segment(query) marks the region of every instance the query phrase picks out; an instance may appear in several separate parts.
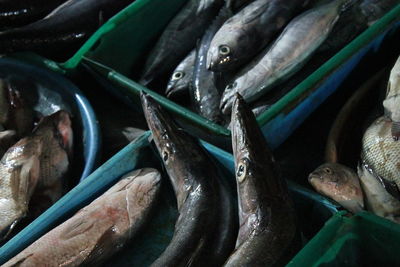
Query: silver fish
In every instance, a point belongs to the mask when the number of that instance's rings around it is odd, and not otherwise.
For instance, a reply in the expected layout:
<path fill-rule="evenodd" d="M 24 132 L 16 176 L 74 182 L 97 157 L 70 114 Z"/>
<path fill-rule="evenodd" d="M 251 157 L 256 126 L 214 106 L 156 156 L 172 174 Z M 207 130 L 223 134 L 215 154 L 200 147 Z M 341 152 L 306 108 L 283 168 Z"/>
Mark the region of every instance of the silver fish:
<path fill-rule="evenodd" d="M 49 267 L 68 266 L 97 266 L 114 253 L 122 248 L 127 241 L 135 237 L 144 226 L 149 217 L 150 213 L 156 202 L 160 190 L 161 176 L 157 170 L 148 168 L 134 171 L 127 174 L 116 184 L 103 194 L 66 221 L 50 231 L 5 264 L 4 267 L 19 266 L 45 266 Z"/>
<path fill-rule="evenodd" d="M 220 9 L 224 4 L 224 0 L 188 0 L 184 7 L 180 11 L 171 21 L 167 26 L 158 40 L 155 46 L 150 53 L 146 61 L 140 83 L 146 86 L 155 80 L 160 79 L 163 75 L 167 75 L 173 71 L 173 68 L 177 66 L 184 56 L 186 56 L 195 45 L 197 40 L 204 32 L 213 19 L 218 13 Z"/>
<path fill-rule="evenodd" d="M 237 68 L 246 63 L 259 53 L 266 45 L 272 41 L 275 36 L 289 21 L 297 10 L 304 4 L 304 0 L 294 0 L 290 1 L 280 0 L 257 0 L 249 4 L 225 23 L 218 31 L 213 38 L 211 42 L 207 57 L 207 65 L 210 70 L 223 72 L 236 70 Z"/>
<path fill-rule="evenodd" d="M 393 124 L 391 130 L 393 137 L 397 140 L 400 136 L 400 57 L 399 57 L 391 71 L 387 88 L 386 98 L 383 102 L 383 106 L 385 111 L 386 116 L 392 120 Z"/>
<path fill-rule="evenodd" d="M 346 209 L 353 213 L 354 213 L 364 210 L 364 198 L 359 179 L 357 173 L 351 169 L 341 164 L 335 163 L 325 163 L 320 166 L 309 175 L 308 179 L 309 183 L 313 186 L 316 191 L 336 201 Z"/>
<path fill-rule="evenodd" d="M 360 179 L 361 185 L 366 199 L 365 200 L 367 208 L 377 215 L 386 218 L 400 224 L 400 201 L 387 192 L 380 182 L 378 181 L 376 176 L 372 172 L 365 163 L 360 164 L 358 167 L 358 175 Z"/>
<path fill-rule="evenodd" d="M 286 257 L 292 253 L 293 245 L 296 239 L 297 221 L 293 203 L 289 197 L 286 182 L 279 177 L 276 171 L 275 162 L 254 116 L 242 98 L 237 93 L 232 110 L 232 145 L 234 156 L 238 195 L 239 217 L 240 227 L 235 250 L 226 262 L 224 266 L 283 266 Z"/>
<path fill-rule="evenodd" d="M 213 266 L 221 266 L 233 249 L 236 233 L 234 208 L 232 199 L 208 155 L 199 144 L 197 140 L 186 133 L 176 125 L 170 116 L 150 97 L 142 93 L 141 97 L 144 112 L 155 143 L 169 176 L 176 196 L 179 215 L 175 227 L 175 231 L 171 242 L 162 254 L 151 266 L 202 266 L 206 264 Z"/>
<path fill-rule="evenodd" d="M 168 98 L 172 98 L 178 95 L 184 94 L 189 92 L 189 88 L 192 81 L 194 66 L 195 61 L 196 57 L 196 51 L 195 49 L 190 52 L 182 62 L 177 66 L 172 75 L 167 85 L 167 90 L 166 88 L 165 94 Z"/>
<path fill-rule="evenodd" d="M 64 188 L 64 177 L 68 170 L 72 149 L 73 135 L 71 127 L 71 122 L 68 113 L 64 111 L 59 111 L 51 115 L 42 119 L 31 135 L 20 140 L 5 153 L 0 162 L 0 240 L 8 235 L 21 218 L 27 215 L 30 200 L 33 194 L 40 191 L 43 196 L 47 196 L 54 203 L 63 194 Z"/>
<path fill-rule="evenodd" d="M 241 94 L 246 101 L 250 102 L 255 100 L 267 92 L 283 79 L 286 79 L 298 71 L 307 61 L 313 53 L 323 42 L 327 37 L 338 19 L 343 5 L 344 0 L 337 0 L 332 2 L 310 10 L 298 16 L 289 23 L 282 33 L 274 43 L 254 61 L 247 66 L 239 73 L 234 81 L 227 86 L 223 95 L 220 106 L 224 114 L 230 113 L 235 93 Z"/>

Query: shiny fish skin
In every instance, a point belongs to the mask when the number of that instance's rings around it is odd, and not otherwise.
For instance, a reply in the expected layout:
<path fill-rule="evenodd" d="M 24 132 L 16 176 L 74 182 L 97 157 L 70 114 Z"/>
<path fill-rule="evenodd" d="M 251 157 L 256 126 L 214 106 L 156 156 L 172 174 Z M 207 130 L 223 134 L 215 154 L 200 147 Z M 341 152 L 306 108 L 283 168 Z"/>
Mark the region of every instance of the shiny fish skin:
<path fill-rule="evenodd" d="M 274 159 L 260 130 L 254 116 L 241 97 L 236 95 L 232 111 L 232 139 L 239 204 L 239 219 L 240 227 L 235 250 L 224 266 L 264 266 L 283 265 L 283 257 L 287 256 L 287 253 L 291 253 L 291 246 L 295 240 L 297 229 L 296 216 L 292 201 L 289 197 L 286 183 L 277 175 Z"/>
<path fill-rule="evenodd" d="M 171 21 L 167 26 L 147 58 L 142 76 L 139 82 L 143 85 L 146 86 L 158 79 L 161 79 L 163 75 L 168 75 L 190 51 L 196 44 L 197 39 L 202 36 L 205 31 L 224 3 L 224 0 L 189 0 L 181 10 Z"/>
<path fill-rule="evenodd" d="M 78 211 L 75 215 L 46 234 L 4 265 L 2 267 L 21 266 L 45 266 L 49 267 L 68 266 L 98 266 L 103 261 L 122 248 L 125 243 L 132 238 L 144 227 L 159 194 L 160 189 L 161 177 L 158 171 L 154 169 L 141 169 L 126 174 L 121 180 L 102 195 L 85 207 Z"/>
<path fill-rule="evenodd" d="M 42 119 L 31 135 L 20 140 L 5 153 L 0 162 L 0 239 L 5 238 L 19 220 L 27 214 L 30 199 L 33 193 L 39 192 L 53 202 L 60 198 L 64 191 L 63 184 L 64 177 L 68 170 L 69 164 L 69 159 L 72 149 L 73 136 L 69 116 L 65 111 L 60 111 Z"/>
<path fill-rule="evenodd" d="M 212 266 L 220 266 L 225 260 L 233 249 L 236 232 L 234 220 L 236 215 L 233 211 L 233 205 L 214 166 L 207 154 L 195 139 L 176 126 L 171 117 L 165 112 L 160 107 L 152 98 L 142 93 L 141 96 L 143 109 L 155 143 L 166 169 L 176 196 L 179 215 L 175 227 L 173 238 L 167 248 L 151 266 L 202 266 L 206 264 Z"/>
<path fill-rule="evenodd" d="M 388 119 L 384 117 L 380 117 L 370 125 L 364 134 L 362 141 L 362 153 L 361 158 L 372 170 L 374 174 L 378 175 L 379 177 L 388 181 L 396 183 L 398 189 L 400 189 L 400 142 L 393 140 L 391 133 L 392 122 Z"/>
<path fill-rule="evenodd" d="M 220 106 L 224 114 L 230 114 L 235 92 L 241 94 L 246 101 L 250 102 L 255 100 L 267 92 L 280 81 L 289 77 L 299 70 L 307 61 L 313 53 L 323 42 L 327 37 L 338 19 L 342 4 L 344 0 L 336 0 L 331 3 L 309 10 L 298 16 L 291 21 L 271 47 L 262 52 L 258 58 L 247 66 L 238 74 L 236 79 L 229 85 L 225 89 Z"/>
<path fill-rule="evenodd" d="M 190 85 L 192 82 L 193 73 L 196 56 L 196 51 L 195 49 L 190 52 L 182 62 L 177 66 L 172 75 L 167 85 L 167 90 L 166 88 L 165 94 L 168 98 L 172 98 L 184 94 L 189 91 Z"/>
<path fill-rule="evenodd" d="M 13 145 L 17 142 L 16 136 L 16 132 L 13 130 L 6 130 L 0 132 L 0 158 L 2 158 L 5 152 Z"/>
<path fill-rule="evenodd" d="M 364 209 L 364 198 L 359 179 L 357 173 L 351 169 L 343 165 L 336 163 L 325 163 L 320 166 L 309 175 L 308 180 L 317 192 L 334 200 L 346 209 L 353 213 L 356 213 Z"/>
<path fill-rule="evenodd" d="M 271 42 L 277 33 L 287 24 L 294 14 L 304 2 L 303 0 L 294 0 L 290 1 L 282 0 L 256 0 L 248 5 L 227 21 L 218 31 L 212 40 L 207 57 L 207 65 L 210 70 L 223 72 L 235 70 L 255 57 L 267 44 Z M 229 49 L 228 53 L 221 49 Z"/>
<path fill-rule="evenodd" d="M 208 55 L 207 55 L 212 38 L 221 26 L 232 14 L 227 8 L 223 8 L 212 24 L 207 30 L 199 42 L 196 52 L 196 57 L 194 66 L 193 79 L 191 90 L 191 97 L 194 108 L 199 114 L 212 121 L 217 123 L 222 124 L 223 120 L 222 114 L 219 108 L 219 105 L 221 97 L 221 93 L 215 84 L 217 83 L 216 79 L 218 74 L 208 70 L 207 65 Z"/>
<path fill-rule="evenodd" d="M 391 119 L 393 123 L 391 130 L 393 137 L 397 139 L 400 137 L 400 56 L 396 62 L 390 73 L 386 96 L 385 100 L 383 102 L 383 106 L 385 111 L 385 115 Z"/>
<path fill-rule="evenodd" d="M 22 27 L 9 30 L 0 33 L 0 53 L 8 53 L 20 51 L 32 51 L 40 53 L 41 55 L 64 59 L 68 56 L 72 55 L 92 33 L 106 21 L 124 7 L 133 2 L 133 0 L 69 0 L 54 10 L 48 15 L 42 19 Z"/>
<path fill-rule="evenodd" d="M 398 200 L 388 193 L 372 172 L 365 162 L 358 166 L 358 175 L 364 192 L 366 205 L 368 209 L 372 211 L 375 214 L 393 221 L 400 224 L 400 201 Z"/>

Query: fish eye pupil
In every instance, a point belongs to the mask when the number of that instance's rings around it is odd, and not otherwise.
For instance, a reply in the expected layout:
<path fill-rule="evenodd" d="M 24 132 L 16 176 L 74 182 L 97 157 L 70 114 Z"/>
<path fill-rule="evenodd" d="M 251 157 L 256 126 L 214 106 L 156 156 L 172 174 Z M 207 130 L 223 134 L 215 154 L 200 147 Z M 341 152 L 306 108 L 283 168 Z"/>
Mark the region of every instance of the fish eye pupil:
<path fill-rule="evenodd" d="M 168 154 L 165 150 L 163 153 L 163 160 L 166 161 L 168 160 Z"/>
<path fill-rule="evenodd" d="M 175 72 L 173 75 L 173 79 L 177 80 L 182 78 L 184 75 L 184 73 L 182 72 Z"/>
<path fill-rule="evenodd" d="M 325 168 L 325 172 L 328 174 L 332 174 L 332 173 L 331 169 L 327 168 Z"/>
<path fill-rule="evenodd" d="M 230 48 L 228 46 L 224 45 L 223 45 L 221 46 L 220 46 L 219 50 L 221 55 L 228 55 L 230 52 Z"/>

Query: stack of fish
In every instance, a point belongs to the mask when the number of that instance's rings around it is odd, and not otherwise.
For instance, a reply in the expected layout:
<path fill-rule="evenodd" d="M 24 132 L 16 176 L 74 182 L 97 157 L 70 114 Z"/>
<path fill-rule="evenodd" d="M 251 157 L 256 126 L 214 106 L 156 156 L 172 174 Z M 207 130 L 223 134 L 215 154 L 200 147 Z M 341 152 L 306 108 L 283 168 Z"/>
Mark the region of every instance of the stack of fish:
<path fill-rule="evenodd" d="M 52 1 L 36 0 L 2 0 L 0 4 L 0 54 L 22 51 L 28 51 L 37 52 L 43 55 L 58 59 L 65 59 L 78 49 L 89 36 L 105 22 L 119 11 L 135 0 L 56 0 Z"/>
<path fill-rule="evenodd" d="M 72 155 L 73 137 L 70 116 L 66 111 L 61 110 L 49 116 L 44 117 L 39 114 L 37 119 L 34 111 L 18 89 L 18 82 L 10 80 L 0 80 L 0 103 L 1 115 L 0 150 L 1 154 L 0 169 L 0 242 L 6 239 L 19 222 L 28 215 L 31 219 L 36 217 L 61 197 L 65 191 L 66 183 L 65 179 L 68 171 Z"/>
<path fill-rule="evenodd" d="M 191 101 L 183 100 L 192 103 L 191 108 L 206 118 L 222 125 L 228 125 L 232 105 L 235 93 L 240 93 L 247 102 L 251 102 L 257 115 L 267 109 L 277 99 L 264 99 L 263 97 L 271 91 L 280 91 L 276 87 L 300 71 L 316 52 L 337 51 L 399 2 L 391 0 L 379 1 L 365 0 L 361 1 L 355 0 L 311 1 L 297 0 L 292 1 L 272 0 L 237 1 L 209 0 L 189 0 L 180 12 L 172 20 L 162 34 L 146 61 L 140 81 L 143 85 L 155 88 L 164 87 L 166 77 L 170 76 L 165 93 L 168 98 L 175 98 L 190 95 Z M 258 101 L 263 98 L 263 102 Z"/>
<path fill-rule="evenodd" d="M 400 143 L 398 140 L 400 131 L 398 126 L 399 120 L 398 115 L 400 112 L 400 100 L 399 96 L 400 84 L 400 56 L 390 74 L 386 97 L 383 103 L 385 115 L 378 118 L 367 128 L 362 139 L 362 143 L 361 159 L 357 168 L 357 173 L 352 169 L 340 164 L 334 163 L 330 163 L 322 165 L 309 176 L 309 180 L 316 190 L 340 203 L 345 208 L 352 212 L 358 212 L 365 208 L 380 216 L 384 217 L 395 222 L 400 223 L 400 162 L 398 156 L 400 152 Z"/>
<path fill-rule="evenodd" d="M 235 98 L 232 113 L 233 144 L 238 201 L 207 153 L 197 140 L 178 127 L 172 119 L 150 96 L 142 94 L 141 98 L 147 121 L 153 135 L 153 139 L 170 180 L 177 202 L 178 215 L 172 240 L 161 255 L 150 266 L 201 266 L 206 264 L 213 266 L 280 266 L 285 264 L 299 248 L 299 231 L 293 203 L 289 196 L 286 182 L 277 175 L 275 163 L 253 114 L 239 94 Z M 150 219 L 149 215 L 154 206 L 163 183 L 159 173 L 153 169 L 142 169 L 129 174 L 105 193 L 65 222 L 47 233 L 8 262 L 3 266 L 34 266 L 46 264 L 46 266 L 76 266 L 99 265 L 136 235 Z"/>

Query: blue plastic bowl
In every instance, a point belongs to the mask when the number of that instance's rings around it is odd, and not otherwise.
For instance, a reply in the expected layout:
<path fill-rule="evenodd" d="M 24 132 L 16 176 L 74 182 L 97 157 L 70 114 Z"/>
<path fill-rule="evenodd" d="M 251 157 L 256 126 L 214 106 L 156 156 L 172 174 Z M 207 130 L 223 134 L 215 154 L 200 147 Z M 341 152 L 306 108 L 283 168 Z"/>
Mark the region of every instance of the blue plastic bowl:
<path fill-rule="evenodd" d="M 72 165 L 73 169 L 71 173 L 73 179 L 80 177 L 80 181 L 86 178 L 94 169 L 98 160 L 100 145 L 99 126 L 94 112 L 89 102 L 79 89 L 71 82 L 62 76 L 48 70 L 12 59 L 4 58 L 0 58 L 0 78 L 10 78 L 14 77 L 22 80 L 33 86 L 21 86 L 19 89 L 26 100 L 33 106 L 35 110 L 45 115 L 49 115 L 61 109 L 68 111 L 72 116 L 72 120 L 74 135 L 74 156 Z"/>

